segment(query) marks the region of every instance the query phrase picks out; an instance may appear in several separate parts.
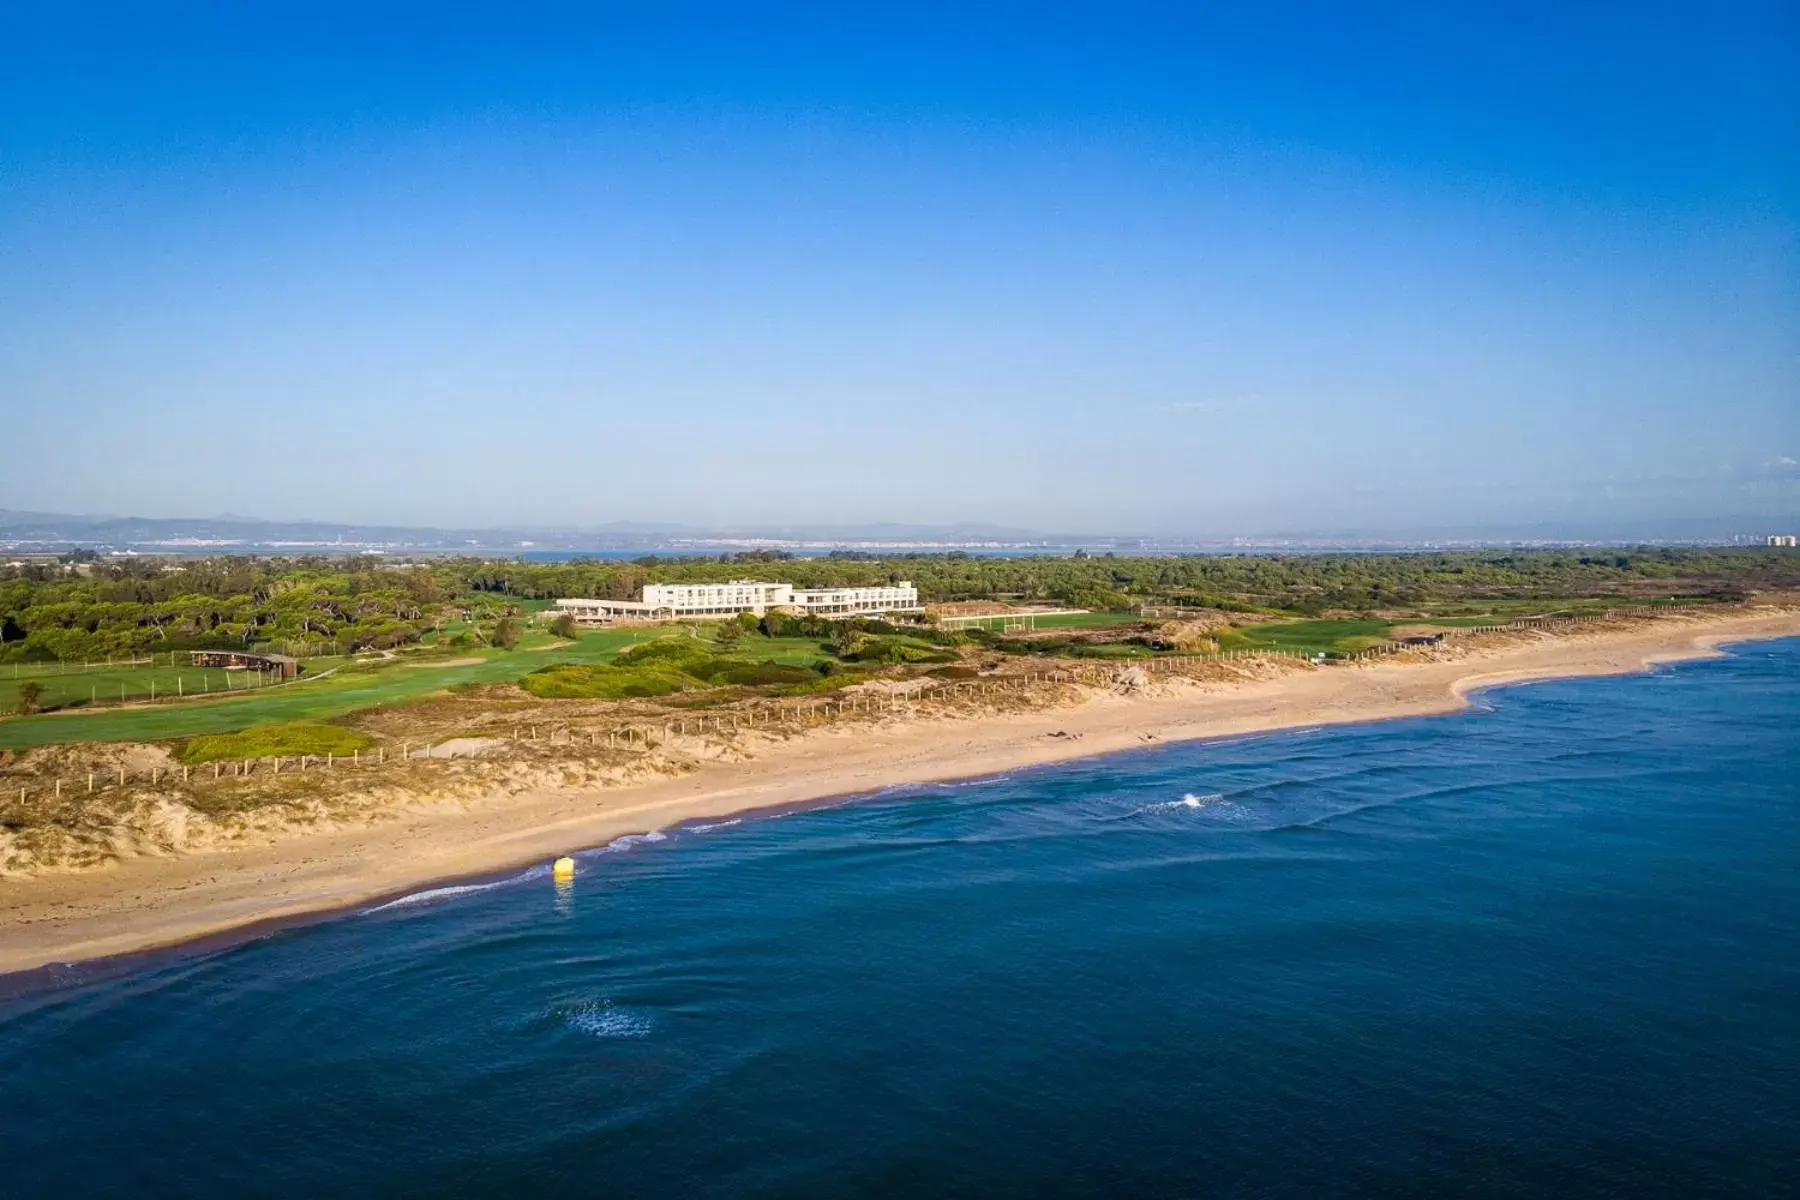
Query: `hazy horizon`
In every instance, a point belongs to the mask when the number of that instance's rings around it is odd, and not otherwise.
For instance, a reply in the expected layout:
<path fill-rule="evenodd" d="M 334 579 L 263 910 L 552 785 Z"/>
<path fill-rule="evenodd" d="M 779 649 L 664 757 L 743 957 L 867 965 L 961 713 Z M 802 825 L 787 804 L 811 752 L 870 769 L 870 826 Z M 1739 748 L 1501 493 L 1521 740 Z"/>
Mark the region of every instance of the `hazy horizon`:
<path fill-rule="evenodd" d="M 44 514 L 0 509 L 0 547 L 95 546 L 158 552 L 229 545 L 261 550 L 310 545 L 380 546 L 441 552 L 463 546 L 484 552 L 532 547 L 561 552 L 752 547 L 758 545 L 801 547 L 999 547 L 1195 549 L 1241 546 L 1248 548 L 1410 547 L 1545 544 L 1760 543 L 1771 533 L 1791 531 L 1783 522 L 1744 516 L 1577 523 L 1546 522 L 1481 525 L 1254 527 L 1152 533 L 1124 528 L 1052 529 L 969 521 L 934 524 L 890 522 L 703 525 L 648 521 L 545 524 L 400 525 L 387 522 L 334 522 L 303 518 L 276 522 L 233 512 L 193 517 L 111 514 Z"/>
<path fill-rule="evenodd" d="M 472 528 L 651 522 L 704 526 L 994 523 L 1044 531 L 1168 535 L 1294 529 L 1623 524 L 1683 520 L 1800 521 L 1800 206 L 1794 168 L 1800 23 L 1783 4 L 1726 7 L 1380 6 L 1355 17 L 1317 5 L 1215 9 L 913 6 L 882 14 L 785 5 L 779 15 L 697 6 L 621 9 L 310 6 L 303 16 L 128 4 L 0 15 L 0 287 L 0 509 Z"/>

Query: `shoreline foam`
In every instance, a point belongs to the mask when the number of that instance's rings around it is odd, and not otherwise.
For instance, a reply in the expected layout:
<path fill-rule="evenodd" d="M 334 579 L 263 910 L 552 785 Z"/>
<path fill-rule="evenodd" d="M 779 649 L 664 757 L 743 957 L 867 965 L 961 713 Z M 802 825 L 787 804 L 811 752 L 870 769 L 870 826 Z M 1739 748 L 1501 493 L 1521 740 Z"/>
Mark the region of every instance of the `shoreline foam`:
<path fill-rule="evenodd" d="M 1527 643 L 1469 661 L 1382 665 L 1302 673 L 1204 694 L 1091 700 L 1080 706 L 958 722 L 926 721 L 874 730 L 823 730 L 749 763 L 706 765 L 691 775 L 603 791 L 524 794 L 487 807 L 401 816 L 398 820 L 242 849 L 131 859 L 104 870 L 0 883 L 0 973 L 38 972 L 47 966 L 165 951 L 190 943 L 214 947 L 288 926 L 388 904 L 420 891 L 479 886 L 573 849 L 592 850 L 657 829 L 853 799 L 885 789 L 995 776 L 1018 768 L 1101 756 L 1157 744 L 1466 711 L 1478 691 L 1536 681 L 1630 673 L 1663 663 L 1717 657 L 1725 643 L 1800 635 L 1800 613 L 1766 611 L 1656 622 L 1640 628 Z M 1053 729 L 1074 729 L 1082 740 L 1048 736 Z"/>

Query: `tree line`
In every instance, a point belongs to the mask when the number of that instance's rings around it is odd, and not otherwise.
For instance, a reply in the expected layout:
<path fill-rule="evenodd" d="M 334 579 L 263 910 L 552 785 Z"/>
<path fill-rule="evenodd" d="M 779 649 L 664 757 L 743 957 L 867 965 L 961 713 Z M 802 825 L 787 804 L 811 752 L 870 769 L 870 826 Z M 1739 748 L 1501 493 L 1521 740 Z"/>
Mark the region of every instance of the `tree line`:
<path fill-rule="evenodd" d="M 347 649 L 404 645 L 451 621 L 488 623 L 517 614 L 523 601 L 578 597 L 632 599 L 647 582 L 720 582 L 753 575 L 801 586 L 872 586 L 911 580 L 926 603 L 981 599 L 1122 611 L 1147 603 L 1306 615 L 1335 611 L 1387 611 L 1485 601 L 1680 595 L 1732 599 L 1756 590 L 1800 588 L 1800 554 L 1760 548 L 1640 548 L 1627 551 L 1574 550 L 1366 554 L 981 557 L 967 553 L 783 558 L 769 554 L 550 563 L 454 558 L 399 565 L 372 558 L 218 556 L 204 559 L 145 558 L 0 567 L 0 661 L 92 660 L 151 651 L 332 641 Z"/>

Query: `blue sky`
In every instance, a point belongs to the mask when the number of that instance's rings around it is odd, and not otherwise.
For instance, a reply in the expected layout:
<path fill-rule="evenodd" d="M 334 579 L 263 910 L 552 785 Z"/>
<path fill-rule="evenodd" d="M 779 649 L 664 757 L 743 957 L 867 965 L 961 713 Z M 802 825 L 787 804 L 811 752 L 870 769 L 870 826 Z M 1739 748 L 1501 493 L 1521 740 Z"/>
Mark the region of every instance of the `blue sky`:
<path fill-rule="evenodd" d="M 10 5 L 0 10 L 0 507 L 163 516 L 217 514 L 466 525 L 661 520 L 709 524 L 996 521 L 1055 531 L 1209 532 L 1739 516 L 1778 524 L 1800 513 L 1799 18 L 1784 4 L 1106 5 Z"/>

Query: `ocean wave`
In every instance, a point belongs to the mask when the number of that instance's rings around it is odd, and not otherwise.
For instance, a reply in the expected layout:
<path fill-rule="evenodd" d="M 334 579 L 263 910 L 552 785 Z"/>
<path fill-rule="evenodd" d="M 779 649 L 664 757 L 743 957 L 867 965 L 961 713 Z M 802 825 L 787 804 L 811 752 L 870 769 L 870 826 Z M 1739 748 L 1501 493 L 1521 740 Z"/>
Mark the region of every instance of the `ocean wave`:
<path fill-rule="evenodd" d="M 563 1010 L 561 1014 L 566 1024 L 576 1031 L 600 1038 L 635 1038 L 647 1036 L 655 1024 L 649 1016 L 618 1007 L 611 999 L 603 999 L 585 1002 Z"/>
<path fill-rule="evenodd" d="M 697 824 L 686 827 L 686 831 L 697 833 L 736 826 L 742 824 L 742 818 L 734 818 L 722 821 Z"/>
<path fill-rule="evenodd" d="M 404 895 L 392 900 L 360 910 L 361 915 L 370 915 L 397 908 L 402 908 L 484 892 L 544 877 L 550 873 L 547 866 L 540 865 L 514 876 L 490 882 L 442 886 Z M 623 852 L 641 844 L 650 844 L 666 841 L 669 836 L 660 830 L 652 830 L 645 833 L 624 835 L 596 850 L 579 852 L 576 857 Z"/>
<path fill-rule="evenodd" d="M 361 910 L 363 916 L 394 909 L 451 898 L 458 896 L 484 892 L 542 877 L 548 873 L 546 867 L 535 867 L 525 872 L 505 879 L 481 883 L 442 886 L 404 895 L 392 900 Z"/>
<path fill-rule="evenodd" d="M 660 830 L 653 830 L 644 833 L 624 835 L 612 841 L 595 853 L 615 853 L 629 850 L 638 845 L 659 843 L 668 840 L 668 835 Z"/>
<path fill-rule="evenodd" d="M 909 794 L 940 792 L 955 792 L 1009 782 L 1016 778 L 1016 772 L 1009 771 L 997 774 L 937 781 L 924 784 L 896 784 L 885 787 L 878 794 L 890 792 Z"/>

